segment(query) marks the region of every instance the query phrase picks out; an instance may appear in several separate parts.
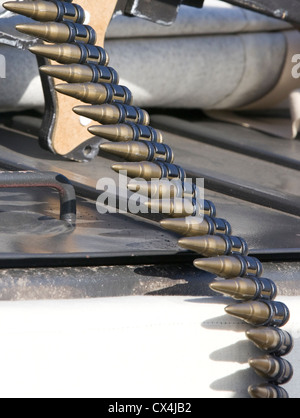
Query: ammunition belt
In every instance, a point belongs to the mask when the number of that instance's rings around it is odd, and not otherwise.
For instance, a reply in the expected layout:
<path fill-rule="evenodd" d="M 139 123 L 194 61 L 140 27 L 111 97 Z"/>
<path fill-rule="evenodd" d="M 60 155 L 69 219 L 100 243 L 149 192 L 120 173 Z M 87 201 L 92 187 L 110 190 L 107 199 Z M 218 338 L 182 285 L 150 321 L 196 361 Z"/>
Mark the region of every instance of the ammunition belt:
<path fill-rule="evenodd" d="M 69 21 L 65 20 L 63 23 L 68 26 L 69 31 L 70 33 L 69 38 L 66 43 L 78 42 L 82 42 L 84 39 L 88 44 L 93 45 L 96 43 L 97 39 L 97 35 L 95 31 L 91 26 L 87 25 L 76 24 L 76 23 Z"/>
<path fill-rule="evenodd" d="M 118 74 L 113 68 L 107 67 L 103 65 L 97 65 L 90 63 L 86 64 L 92 70 L 93 74 L 93 76 L 91 82 L 94 83 L 98 83 L 100 79 L 102 83 L 103 82 L 114 84 L 118 84 L 119 78 Z"/>
<path fill-rule="evenodd" d="M 48 0 L 55 4 L 57 6 L 58 10 L 57 18 L 55 20 L 56 22 L 60 22 L 66 20 L 67 22 L 68 18 L 72 17 L 74 18 L 77 14 L 76 23 L 83 24 L 83 23 L 85 19 L 85 13 L 82 7 L 76 4 L 71 4 L 72 2 L 56 0 Z"/>
<path fill-rule="evenodd" d="M 138 124 L 147 125 L 147 121 L 145 124 L 145 114 L 147 114 L 147 112 L 143 110 L 138 107 L 129 106 L 124 104 L 124 105 L 117 103 L 114 105 L 118 107 L 120 113 L 120 117 L 118 122 L 116 123 L 121 123 L 127 121 L 134 121 L 134 123 Z"/>
<path fill-rule="evenodd" d="M 132 128 L 133 132 L 133 141 L 145 140 L 151 142 L 158 143 L 159 139 L 157 130 L 153 128 L 150 126 L 145 126 L 143 125 L 130 122 L 126 122 L 126 124 L 130 126 Z M 169 154 L 173 154 L 173 152 L 170 147 L 166 147 L 168 148 L 168 152 Z M 162 152 L 163 153 L 164 148 L 157 148 L 158 152 Z M 149 148 L 150 152 L 157 152 L 153 149 Z"/>
<path fill-rule="evenodd" d="M 213 203 L 206 201 L 204 209 L 214 217 L 204 217 L 209 234 L 213 235 L 221 231 L 225 242 L 225 256 L 216 258 L 216 264 L 223 262 L 225 267 L 219 268 L 220 276 L 229 278 L 244 277 L 255 283 L 256 287 L 251 301 L 240 303 L 236 305 L 229 306 L 224 310 L 229 314 L 244 319 L 247 323 L 264 327 L 262 333 L 276 335 L 276 353 L 283 356 L 292 348 L 292 338 L 286 333 L 279 332 L 278 328 L 286 324 L 289 319 L 289 309 L 282 303 L 271 300 L 276 294 L 276 285 L 268 279 L 260 279 L 263 269 L 259 260 L 242 254 L 247 253 L 247 245 L 244 239 L 230 237 L 231 229 L 227 221 L 214 218 L 216 215 Z M 287 361 L 277 357 L 267 355 L 257 359 L 250 359 L 249 364 L 260 375 L 268 379 L 266 384 L 248 387 L 249 394 L 253 397 L 264 397 L 283 398 L 288 397 L 287 391 L 277 385 L 283 384 L 291 379 L 293 372 L 292 367 Z M 70 31 L 69 43 L 76 42 L 76 47 L 80 49 L 81 56 L 77 63 L 82 64 L 89 64 L 108 65 L 108 55 L 104 49 L 98 46 L 90 45 L 96 42 L 96 33 L 92 28 L 64 20 Z M 153 145 L 149 145 L 150 154 L 157 153 L 168 154 L 164 162 L 158 161 L 154 163 L 160 167 L 163 179 L 181 179 L 183 192 L 184 191 L 185 171 L 179 166 L 169 163 L 170 157 L 173 153 L 170 147 L 157 144 L 155 140 L 155 130 L 150 127 L 142 127 L 134 123 L 130 123 L 136 138 L 140 138 L 144 130 L 152 136 Z M 107 102 L 116 104 L 120 112 L 120 120 L 131 119 L 141 122 L 147 112 L 129 107 L 125 104 L 131 103 L 132 96 L 130 91 L 125 87 L 107 84 L 103 84 L 107 91 Z M 215 272 L 214 258 L 195 260 L 195 266 L 211 272 Z M 59 13 L 58 20 L 72 12 L 66 3 L 54 2 L 58 5 Z M 259 331 L 255 329 L 246 334 L 251 339 Z M 240 248 L 241 253 L 228 254 L 232 248 Z M 196 203 L 195 197 L 196 189 L 192 186 L 193 203 Z M 96 81 L 98 68 L 90 65 L 94 72 Z M 88 38 L 89 44 L 79 42 L 81 38 Z M 268 342 L 261 348 L 264 352 L 268 352 Z M 82 12 L 78 8 L 79 20 L 82 19 Z M 167 228 L 172 230 L 172 220 Z M 199 215 L 196 210 L 193 215 Z M 265 290 L 268 296 L 263 296 Z M 69 4 L 72 0 L 66 0 Z M 289 342 L 287 347 L 285 341 Z M 58 57 L 58 62 L 62 57 Z"/>
<path fill-rule="evenodd" d="M 85 64 L 89 63 L 94 64 L 96 63 L 103 66 L 108 65 L 109 58 L 108 54 L 105 49 L 100 46 L 97 46 L 89 44 L 84 44 L 79 42 L 75 44 L 77 45 L 79 49 L 80 47 L 81 57 L 79 61 L 80 64 Z"/>

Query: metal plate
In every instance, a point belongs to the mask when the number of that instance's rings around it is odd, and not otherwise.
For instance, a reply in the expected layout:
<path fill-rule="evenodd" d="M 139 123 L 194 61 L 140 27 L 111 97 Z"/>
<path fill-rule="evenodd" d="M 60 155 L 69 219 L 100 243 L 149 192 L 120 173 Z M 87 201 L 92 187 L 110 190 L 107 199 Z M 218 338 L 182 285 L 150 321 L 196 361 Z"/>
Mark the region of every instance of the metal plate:
<path fill-rule="evenodd" d="M 195 269 L 191 263 L 177 265 L 173 264 L 157 265 L 114 266 L 31 268 L 13 268 L 0 270 L 0 301 L 19 300 L 68 299 L 111 297 L 117 297 L 134 295 L 169 296 L 217 296 L 209 289 L 209 284 L 214 281 L 214 275 Z M 276 282 L 280 295 L 300 296 L 300 290 L 299 271 L 300 263 L 289 263 L 264 263 L 264 276 Z"/>
<path fill-rule="evenodd" d="M 49 192 L 39 189 L 17 189 L 15 191 L 7 190 L 0 191 L 0 267 L 35 265 L 81 265 L 98 264 L 105 265 L 142 263 L 145 259 L 149 261 L 166 262 L 168 258 L 180 251 L 175 235 L 161 229 L 155 222 L 127 214 L 104 214 L 100 215 L 97 211 L 95 202 L 87 199 L 78 197 L 77 202 L 77 224 L 75 229 L 59 219 L 59 201 L 55 192 Z"/>
<path fill-rule="evenodd" d="M 229 124 L 209 120 L 205 118 L 201 121 L 194 122 L 163 115 L 153 115 L 152 120 L 153 126 L 162 129 L 167 132 L 166 141 L 174 150 L 177 162 L 185 168 L 191 177 L 206 177 L 206 188 L 270 208 L 291 214 L 299 216 L 300 212 L 300 143 L 296 140 L 281 139 L 266 135 L 256 131 Z"/>
<path fill-rule="evenodd" d="M 177 9 L 181 3 L 191 6 L 202 8 L 204 0 L 119 0 L 116 9 L 118 11 L 126 12 L 127 14 L 149 19 L 158 23 L 169 24 L 173 23 L 177 15 Z M 222 0 L 228 3 L 279 19 L 295 24 L 296 26 L 300 25 L 300 4 L 299 0 L 272 0 L 272 2 L 269 0 Z"/>
<path fill-rule="evenodd" d="M 127 15 L 139 17 L 147 19 L 163 25 L 171 25 L 175 20 L 177 16 L 179 6 L 182 4 L 186 4 L 190 6 L 202 8 L 203 4 L 203 0 L 119 0 L 116 7 L 116 12 L 121 11 Z"/>
<path fill-rule="evenodd" d="M 104 177 L 110 177 L 118 181 L 118 175 L 109 168 L 113 161 L 101 155 L 88 164 L 83 164 L 71 162 L 40 149 L 36 138 L 4 127 L 0 131 L 1 142 L 0 149 L 0 165 L 5 168 L 24 169 L 34 169 L 59 172 L 69 178 L 73 183 L 77 191 L 79 216 L 78 225 L 75 231 L 51 235 L 51 228 L 56 227 L 53 220 L 44 219 L 50 227 L 50 234 L 45 225 L 45 236 L 37 234 L 29 240 L 27 234 L 4 234 L 10 236 L 11 242 L 7 246 L 7 238 L 0 243 L 2 248 L 1 265 L 58 265 L 98 265 L 181 262 L 191 262 L 197 255 L 184 251 L 177 246 L 178 235 L 161 230 L 157 222 L 161 217 L 148 215 L 114 214 L 100 215 L 96 209 L 96 201 L 101 191 L 96 189 L 97 180 Z M 244 237 L 249 245 L 251 255 L 257 255 L 263 260 L 300 259 L 299 217 L 295 215 L 300 207 L 297 193 L 299 170 L 281 166 L 249 156 L 213 145 L 202 144 L 187 132 L 183 135 L 182 129 L 177 135 L 166 133 L 166 142 L 174 149 L 176 157 L 175 161 L 195 176 L 204 176 L 206 185 L 205 198 L 213 201 L 217 206 L 218 216 L 227 219 L 232 225 L 234 234 Z M 55 194 L 42 195 L 33 190 L 26 198 L 28 212 L 52 217 L 57 217 L 58 205 Z M 0 210 L 14 212 L 25 200 L 24 190 L 21 197 L 17 194 L 14 199 L 6 197 L 6 202 L 0 197 Z M 296 164 L 299 143 L 285 140 L 284 157 L 290 152 Z M 266 136 L 264 141 L 260 133 L 256 143 L 261 153 L 271 139 Z M 278 173 L 285 173 L 285 181 L 279 193 L 280 179 Z M 213 127 L 222 139 L 223 130 L 218 131 L 218 123 L 210 122 Z M 237 138 L 240 134 L 239 127 L 229 126 L 236 133 L 230 137 Z M 273 147 L 272 151 L 280 157 L 280 150 Z M 269 199 L 262 200 L 261 194 Z M 29 202 L 39 202 L 32 206 Z M 256 136 L 255 132 L 251 131 L 251 135 Z M 242 174 L 237 178 L 240 169 Z M 257 177 L 258 169 L 261 174 Z M 155 123 L 157 118 L 153 117 Z"/>

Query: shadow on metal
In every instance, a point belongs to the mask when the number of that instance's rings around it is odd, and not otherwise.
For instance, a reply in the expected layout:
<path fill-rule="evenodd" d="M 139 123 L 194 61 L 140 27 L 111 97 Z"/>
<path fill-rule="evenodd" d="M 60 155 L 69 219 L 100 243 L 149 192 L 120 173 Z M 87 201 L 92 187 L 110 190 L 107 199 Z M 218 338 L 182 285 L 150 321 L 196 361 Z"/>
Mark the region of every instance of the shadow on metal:
<path fill-rule="evenodd" d="M 0 189 L 17 188 L 49 187 L 57 190 L 60 198 L 60 219 L 75 227 L 76 219 L 76 196 L 74 188 L 69 180 L 61 174 L 51 172 L 11 171 L 13 172 L 4 171 L 0 173 Z"/>

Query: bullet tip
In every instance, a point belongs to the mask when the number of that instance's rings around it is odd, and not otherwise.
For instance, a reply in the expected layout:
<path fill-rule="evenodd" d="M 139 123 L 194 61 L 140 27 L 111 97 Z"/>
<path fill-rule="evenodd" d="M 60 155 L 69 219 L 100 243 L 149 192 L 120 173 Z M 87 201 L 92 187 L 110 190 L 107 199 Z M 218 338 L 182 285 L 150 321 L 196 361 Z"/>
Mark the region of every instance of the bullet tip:
<path fill-rule="evenodd" d="M 160 226 L 165 229 L 170 230 L 174 232 L 176 232 L 182 235 L 183 234 L 181 221 L 183 221 L 180 219 L 168 218 L 160 221 Z M 186 220 L 186 218 L 185 217 L 183 220 L 184 224 Z M 183 228 L 184 230 L 184 227 Z"/>
<path fill-rule="evenodd" d="M 263 387 L 253 385 L 248 388 L 248 392 L 251 397 L 254 398 L 267 398 L 268 396 L 267 389 Z"/>
<path fill-rule="evenodd" d="M 214 273 L 214 269 L 209 266 L 207 262 L 208 259 L 196 259 L 193 264 L 195 264 L 193 265 L 199 269 L 210 272 Z"/>
<path fill-rule="evenodd" d="M 216 292 L 220 292 L 220 290 L 219 286 L 220 286 L 218 282 L 214 282 L 210 284 L 209 285 L 210 289 Z"/>
<path fill-rule="evenodd" d="M 269 383 L 266 383 L 255 386 L 251 386 L 247 389 L 249 394 L 252 398 L 267 399 L 273 398 L 274 399 L 286 399 L 290 398 L 286 390 L 281 387 L 280 386 Z"/>
<path fill-rule="evenodd" d="M 53 70 L 52 66 L 48 66 L 44 65 L 46 66 L 41 66 L 39 69 L 41 72 L 47 75 L 50 75 L 51 77 Z"/>
<path fill-rule="evenodd" d="M 16 29 L 20 32 L 25 34 L 36 38 L 40 38 L 44 35 L 41 35 L 44 33 L 45 29 L 43 24 L 18 24 L 17 26 L 16 24 Z"/>
<path fill-rule="evenodd" d="M 110 152 L 111 150 L 111 144 L 109 143 L 104 143 L 100 145 L 100 149 L 105 152 Z"/>
<path fill-rule="evenodd" d="M 120 164 L 113 164 L 115 165 L 111 165 L 113 166 L 111 167 L 114 171 L 119 172 L 123 170 L 123 166 Z"/>
<path fill-rule="evenodd" d="M 82 114 L 87 106 L 76 106 L 72 108 L 73 112 L 79 115 L 83 115 Z"/>
<path fill-rule="evenodd" d="M 255 336 L 253 335 L 256 335 L 256 330 L 250 329 L 252 330 L 247 330 L 245 333 L 247 338 L 251 339 Z"/>
<path fill-rule="evenodd" d="M 60 93 L 64 93 L 65 91 L 66 85 L 62 84 L 57 85 L 55 86 L 55 90 Z"/>
<path fill-rule="evenodd" d="M 2 7 L 9 11 L 14 12 L 16 12 L 18 10 L 18 6 L 17 2 L 13 1 L 15 2 L 6 2 L 2 4 Z"/>
<path fill-rule="evenodd" d="M 95 126 L 90 126 L 92 127 L 88 127 L 88 130 L 91 134 L 96 135 L 97 135 L 96 131 Z M 77 113 L 76 111 L 75 113 Z"/>
<path fill-rule="evenodd" d="M 43 56 L 54 60 L 56 60 L 58 55 L 57 47 L 58 49 L 60 48 L 56 45 L 45 45 L 40 43 L 29 47 L 28 46 L 29 51 L 37 55 Z"/>
<path fill-rule="evenodd" d="M 31 17 L 32 13 L 32 11 L 34 8 L 31 3 L 30 3 L 27 1 L 22 2 L 18 1 L 12 1 L 14 2 L 9 1 L 2 4 L 2 5 L 5 9 L 14 13 L 20 14 L 29 17 Z"/>
<path fill-rule="evenodd" d="M 253 358 L 249 358 L 248 363 L 252 368 L 255 363 L 255 359 Z"/>
<path fill-rule="evenodd" d="M 233 314 L 234 310 L 235 311 L 233 306 L 231 305 L 224 308 L 224 309 L 227 314 Z"/>
<path fill-rule="evenodd" d="M 162 220 L 160 222 L 160 226 L 166 229 L 168 229 L 169 225 L 170 225 L 170 221 L 167 219 Z"/>
<path fill-rule="evenodd" d="M 140 187 L 139 184 L 131 183 L 130 182 L 127 186 L 127 187 L 130 191 L 135 192 L 139 191 Z"/>
<path fill-rule="evenodd" d="M 198 253 L 208 257 L 213 256 L 221 255 L 223 248 L 214 241 L 217 241 L 218 237 L 204 236 L 199 236 L 195 237 L 184 237 L 179 240 L 179 245 L 184 248 Z"/>
<path fill-rule="evenodd" d="M 19 24 L 15 26 L 16 30 L 20 31 L 18 32 L 27 33 L 25 32 L 27 29 L 27 25 Z"/>
<path fill-rule="evenodd" d="M 70 84 L 67 83 L 63 84 L 59 84 L 55 86 L 55 90 L 60 93 L 63 94 L 68 95 L 72 97 L 78 97 L 75 95 L 79 92 L 78 91 L 80 84 Z"/>
<path fill-rule="evenodd" d="M 31 52 L 35 54 L 42 54 L 41 50 L 41 46 L 43 45 L 32 45 L 34 46 L 30 46 L 29 45 L 28 50 Z"/>
<path fill-rule="evenodd" d="M 89 131 L 93 134 L 95 135 L 115 142 L 116 136 L 116 132 L 115 134 L 116 127 L 113 125 L 94 125 L 90 127 Z"/>
<path fill-rule="evenodd" d="M 249 366 L 259 373 L 268 373 L 269 365 L 269 361 L 267 357 L 260 357 L 258 358 L 250 358 L 248 362 Z"/>
<path fill-rule="evenodd" d="M 178 240 L 178 245 L 184 248 L 188 248 L 189 246 L 189 240 L 186 238 L 182 238 Z"/>

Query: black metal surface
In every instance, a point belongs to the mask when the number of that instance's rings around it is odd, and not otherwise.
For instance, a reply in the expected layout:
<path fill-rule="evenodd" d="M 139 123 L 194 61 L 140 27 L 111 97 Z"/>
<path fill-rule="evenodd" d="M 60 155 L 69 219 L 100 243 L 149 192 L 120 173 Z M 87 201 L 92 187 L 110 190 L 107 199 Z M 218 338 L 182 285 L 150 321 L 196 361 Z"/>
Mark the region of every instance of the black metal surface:
<path fill-rule="evenodd" d="M 259 13 L 264 14 L 293 23 L 300 26 L 300 0 L 224 0 L 227 2 L 241 7 L 246 8 Z"/>
<path fill-rule="evenodd" d="M 23 235 L 22 237 L 6 232 L 0 247 L 2 254 L 0 262 L 1 267 L 14 266 L 68 266 L 134 264 L 192 262 L 198 255 L 184 251 L 177 246 L 178 236 L 161 229 L 156 221 L 162 216 L 119 214 L 109 214 L 101 215 L 97 212 L 95 203 L 101 192 L 96 187 L 98 179 L 108 177 L 118 182 L 118 175 L 111 170 L 112 161 L 107 154 L 98 157 L 87 165 L 65 160 L 41 149 L 35 137 L 22 134 L 4 127 L 0 131 L 0 166 L 9 169 L 34 169 L 60 172 L 72 181 L 78 197 L 78 224 L 75 231 L 64 230 L 52 236 L 51 231 L 60 225 L 53 225 L 59 209 L 57 199 L 51 201 L 47 211 L 50 200 L 36 191 L 36 196 L 27 196 L 30 202 L 41 200 L 42 204 L 34 206 L 27 204 L 27 208 L 33 218 L 43 214 L 49 216 L 39 228 L 45 230 L 46 237 L 36 233 L 34 238 Z M 233 227 L 233 234 L 241 236 L 248 242 L 251 254 L 263 260 L 298 260 L 300 256 L 300 242 L 299 217 L 294 214 L 295 208 L 289 200 L 291 196 L 297 201 L 297 192 L 299 185 L 299 170 L 285 167 L 262 160 L 257 159 L 244 153 L 221 149 L 223 143 L 225 149 L 228 141 L 244 143 L 245 148 L 250 141 L 261 152 L 271 146 L 275 155 L 292 156 L 296 164 L 300 144 L 296 141 L 279 140 L 275 147 L 276 139 L 229 124 L 230 132 L 216 122 L 205 120 L 197 122 L 199 130 L 206 126 L 219 133 L 221 143 L 217 146 L 209 145 L 191 139 L 188 131 L 179 135 L 165 132 L 165 142 L 171 146 L 175 153 L 176 162 L 196 176 L 203 174 L 205 181 L 205 198 L 214 202 L 217 208 L 217 216 L 227 219 Z M 23 204 L 24 196 L 20 199 L 12 196 L 3 198 L 0 194 L 0 209 L 6 213 L 3 217 L 18 210 L 18 205 Z M 274 203 L 274 196 L 281 196 L 282 202 L 278 201 L 278 208 L 271 209 L 267 201 L 262 201 L 256 190 L 265 194 L 269 193 L 270 201 Z M 211 182 L 211 175 L 218 183 L 218 191 Z M 0 223 L 8 225 L 14 222 L 7 218 Z M 22 130 L 26 119 L 22 118 Z M 251 200 L 243 195 L 249 193 Z M 210 142 L 205 136 L 203 142 Z M 231 184 L 226 183 L 229 177 Z M 187 127 L 183 120 L 182 126 Z M 285 209 L 280 203 L 286 204 Z M 31 240 L 33 245 L 27 245 Z"/>
<path fill-rule="evenodd" d="M 25 188 L 42 187 L 53 188 L 58 191 L 60 200 L 60 219 L 75 227 L 76 221 L 76 197 L 74 188 L 67 178 L 58 173 L 48 172 L 39 172 L 41 171 L 33 172 L 20 171 L 9 172 L 0 172 L 0 189 L 17 188 Z M 2 225 L 7 226 L 6 222 L 2 222 Z M 20 223 L 20 230 L 22 227 Z"/>
<path fill-rule="evenodd" d="M 191 177 L 205 178 L 208 189 L 222 193 L 263 206 L 299 216 L 300 212 L 300 145 L 299 141 L 276 138 L 255 131 L 225 123 L 211 121 L 206 119 L 200 122 L 191 122 L 168 116 L 152 115 L 153 126 L 171 133 L 166 136 L 166 142 L 170 144 L 175 153 L 175 159 L 178 164 L 183 166 Z"/>
<path fill-rule="evenodd" d="M 171 25 L 175 20 L 177 16 L 179 5 L 184 4 L 195 7 L 202 8 L 204 0 L 119 0 L 116 7 L 116 12 L 119 11 L 126 14 L 126 15 L 144 18 L 155 22 L 160 24 L 167 25 Z"/>
<path fill-rule="evenodd" d="M 141 265 L 134 266 L 81 267 L 77 268 L 63 267 L 58 268 L 18 269 L 0 270 L 0 300 L 64 299 L 110 297 L 146 295 L 157 295 L 164 296 L 187 295 L 204 296 L 213 294 L 208 285 L 213 280 L 213 276 L 195 269 L 192 264 L 174 265 Z"/>
<path fill-rule="evenodd" d="M 181 4 L 185 4 L 189 6 L 200 8 L 203 6 L 204 0 L 119 0 L 116 11 L 121 11 L 129 15 L 148 19 L 158 23 L 170 25 L 175 21 L 177 15 L 178 9 Z M 221 0 L 226 2 L 258 13 L 263 14 L 292 23 L 296 26 L 300 25 L 300 0 Z"/>
<path fill-rule="evenodd" d="M 130 215 L 118 214 L 109 214 L 101 215 L 97 213 L 94 201 L 78 197 L 78 219 L 76 229 L 71 228 L 65 223 L 53 218 L 60 209 L 54 191 L 51 197 L 37 189 L 31 191 L 31 195 L 25 194 L 21 189 L 14 192 L 10 191 L 0 193 L 0 225 L 0 267 L 57 266 L 117 265 L 136 264 L 192 263 L 199 255 L 182 250 L 177 244 L 179 236 L 161 229 L 156 222 Z M 221 215 L 232 222 L 234 232 L 248 239 L 251 254 L 263 260 L 276 259 L 276 260 L 299 259 L 300 254 L 299 245 L 300 238 L 297 233 L 299 219 L 255 206 L 249 206 L 244 202 L 218 194 L 209 194 L 220 209 Z"/>
<path fill-rule="evenodd" d="M 181 4 L 181 0 L 150 0 L 128 0 L 125 9 L 125 13 L 131 15 L 138 17 L 146 18 L 156 22 L 162 23 L 168 25 L 172 24 L 176 18 L 178 12 L 178 8 Z"/>
<path fill-rule="evenodd" d="M 254 204 L 250 204 L 246 201 L 206 190 L 205 197 L 209 197 L 216 205 L 219 210 L 219 215 L 229 221 L 233 229 L 232 234 L 244 237 L 249 245 L 251 255 L 257 256 L 259 258 L 265 260 L 280 259 L 278 260 L 291 259 L 298 259 L 300 254 L 299 217 L 294 216 Z"/>
<path fill-rule="evenodd" d="M 10 267 L 70 265 L 80 266 L 89 265 L 97 265 L 132 264 L 152 262 L 163 263 L 170 261 L 179 251 L 175 235 L 161 229 L 157 223 L 126 214 L 98 214 L 96 207 L 96 202 L 83 198 L 77 197 L 77 227 L 72 229 L 69 224 L 55 218 L 61 209 L 57 197 L 57 193 L 38 188 L 25 190 L 19 189 L 14 190 L 8 189 L 0 190 L 0 267 Z M 187 262 L 191 260 L 191 255 L 182 253 L 182 261 Z"/>
<path fill-rule="evenodd" d="M 126 15 L 144 18 L 152 21 L 166 25 L 171 25 L 175 20 L 177 16 L 178 8 L 181 3 L 181 0 L 150 0 L 126 0 L 125 2 L 123 1 L 119 2 L 118 7 L 117 5 L 118 10 L 122 10 Z"/>
<path fill-rule="evenodd" d="M 152 125 L 158 128 L 177 135 L 181 135 L 202 143 L 241 154 L 285 167 L 300 170 L 300 145 L 299 141 L 276 138 L 257 131 L 228 123 L 210 120 L 202 117 L 201 121 L 197 120 L 191 121 L 187 120 L 183 117 L 180 118 L 172 116 L 159 114 L 152 114 L 151 119 Z"/>
<path fill-rule="evenodd" d="M 0 301 L 19 300 L 68 299 L 110 297 L 117 297 L 134 295 L 171 296 L 183 295 L 192 296 L 211 296 L 216 294 L 209 289 L 209 284 L 214 281 L 214 275 L 196 269 L 190 264 L 175 264 L 155 265 L 143 264 L 134 266 L 130 265 L 117 266 L 40 268 L 27 268 L 23 269 L 13 268 L 0 270 Z M 299 271 L 300 263 L 263 263 L 265 275 L 275 281 L 280 295 L 300 296 L 300 290 Z"/>

